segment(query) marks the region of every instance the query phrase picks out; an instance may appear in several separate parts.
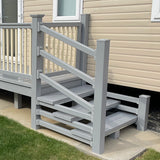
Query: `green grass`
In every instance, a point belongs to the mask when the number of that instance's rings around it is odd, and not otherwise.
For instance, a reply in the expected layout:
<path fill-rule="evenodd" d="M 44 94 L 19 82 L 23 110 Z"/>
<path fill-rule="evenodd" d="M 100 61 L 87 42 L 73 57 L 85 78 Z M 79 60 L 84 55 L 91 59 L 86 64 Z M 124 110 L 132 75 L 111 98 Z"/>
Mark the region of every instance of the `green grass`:
<path fill-rule="evenodd" d="M 160 153 L 155 151 L 156 150 L 150 149 L 148 149 L 143 155 L 136 159 L 137 160 L 160 160 Z"/>
<path fill-rule="evenodd" d="M 45 136 L 34 131 L 24 127 L 20 124 L 12 120 L 5 118 L 7 117 L 0 116 L 0 160 L 94 160 L 98 159 L 87 155 L 73 147 L 65 143 L 56 140 Z"/>

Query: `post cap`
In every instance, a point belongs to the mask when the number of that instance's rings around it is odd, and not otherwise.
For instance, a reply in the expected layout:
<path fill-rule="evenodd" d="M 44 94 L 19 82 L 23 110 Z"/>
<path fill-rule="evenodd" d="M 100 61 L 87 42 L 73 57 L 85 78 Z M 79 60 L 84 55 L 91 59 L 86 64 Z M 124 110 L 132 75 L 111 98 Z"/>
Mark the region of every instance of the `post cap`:
<path fill-rule="evenodd" d="M 38 14 L 34 15 L 29 15 L 33 18 L 41 18 L 45 16 L 44 14 Z"/>

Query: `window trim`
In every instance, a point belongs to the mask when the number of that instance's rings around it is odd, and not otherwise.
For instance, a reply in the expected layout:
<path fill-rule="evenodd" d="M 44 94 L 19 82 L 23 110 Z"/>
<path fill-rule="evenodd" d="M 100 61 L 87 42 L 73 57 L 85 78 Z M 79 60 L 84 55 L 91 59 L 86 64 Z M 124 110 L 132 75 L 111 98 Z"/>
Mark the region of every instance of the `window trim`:
<path fill-rule="evenodd" d="M 23 0 L 17 0 L 17 23 L 23 23 L 23 2 L 24 4 Z M 20 55 L 19 57 L 20 53 L 20 47 L 19 43 L 20 45 L 19 40 L 20 42 L 19 35 L 19 29 L 18 32 L 18 64 L 20 60 Z M 2 0 L 0 0 L 0 24 L 2 24 Z M 3 43 L 2 43 L 1 43 L 1 61 L 3 61 Z M 0 36 L 1 41 L 2 42 L 2 34 L 2 30 L 0 30 L 1 34 L 1 38 Z M 13 61 L 15 64 L 15 56 L 13 56 Z M 11 62 L 11 56 L 9 56 L 9 62 Z M 7 60 L 7 56 L 5 56 L 5 63 Z M 23 51 L 23 46 L 22 48 L 22 53 Z M 23 39 L 23 34 L 22 37 Z"/>
<path fill-rule="evenodd" d="M 80 15 L 82 12 L 83 0 L 76 0 L 76 16 L 59 16 L 57 15 L 58 11 L 58 0 L 53 0 L 53 21 L 80 21 Z"/>
<path fill-rule="evenodd" d="M 152 7 L 151 16 L 151 20 L 152 22 L 156 22 L 160 21 L 160 0 L 152 0 Z"/>

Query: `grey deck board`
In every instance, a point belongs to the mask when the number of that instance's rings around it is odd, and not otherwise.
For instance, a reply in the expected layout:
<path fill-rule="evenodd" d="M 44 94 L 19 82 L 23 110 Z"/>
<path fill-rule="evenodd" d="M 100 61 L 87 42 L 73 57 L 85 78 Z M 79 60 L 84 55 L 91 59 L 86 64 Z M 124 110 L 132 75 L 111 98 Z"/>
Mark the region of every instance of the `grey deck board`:
<path fill-rule="evenodd" d="M 51 77 L 49 77 L 57 82 L 61 83 L 66 82 L 73 80 L 79 79 L 79 78 L 69 73 L 69 74 L 60 75 Z M 42 86 L 48 85 L 46 83 L 42 81 Z"/>
<path fill-rule="evenodd" d="M 54 112 L 53 115 L 54 116 L 57 118 L 58 118 L 68 121 L 72 122 L 73 121 L 77 121 L 82 119 L 75 116 L 68 114 L 67 114 L 63 112 L 57 111 L 58 112 Z M 120 102 L 120 101 L 115 100 L 111 99 L 107 99 L 106 106 L 106 110 L 108 110 L 112 108 L 117 107 Z M 81 112 L 85 113 L 89 113 L 90 112 L 81 106 L 79 105 L 75 105 L 77 106 L 73 106 L 70 108 L 75 109 Z M 92 103 L 93 105 L 93 101 L 89 101 Z"/>
<path fill-rule="evenodd" d="M 106 116 L 105 125 L 105 135 L 107 136 L 113 133 L 130 125 L 135 123 L 137 121 L 137 117 L 136 115 L 124 112 L 118 112 L 114 113 L 108 116 Z M 91 136 L 92 135 L 88 132 L 83 131 L 79 129 L 73 129 L 72 132 L 72 134 L 76 135 L 76 136 L 90 140 Z M 88 126 L 92 126 L 92 123 L 88 123 Z"/>
<path fill-rule="evenodd" d="M 71 132 L 72 134 L 78 137 L 83 138 L 90 141 L 92 140 L 92 135 L 89 133 L 88 132 L 77 129 L 72 129 Z"/>
<path fill-rule="evenodd" d="M 70 101 L 70 98 L 69 98 L 61 93 L 60 92 L 56 92 L 54 93 L 46 94 L 46 95 L 38 97 L 38 99 L 37 97 L 38 101 L 46 103 L 53 105 L 56 104 L 60 104 L 65 103 Z M 92 94 L 93 94 L 94 90 L 93 89 L 90 85 L 85 85 L 81 86 L 72 88 L 70 88 L 70 92 L 71 91 L 78 95 L 82 97 L 88 96 Z"/>
<path fill-rule="evenodd" d="M 115 132 L 116 131 L 126 127 L 136 122 L 137 120 L 137 116 L 133 114 L 128 113 L 119 111 L 120 112 L 117 112 L 106 117 L 105 124 L 105 129 L 106 135 L 108 135 Z"/>

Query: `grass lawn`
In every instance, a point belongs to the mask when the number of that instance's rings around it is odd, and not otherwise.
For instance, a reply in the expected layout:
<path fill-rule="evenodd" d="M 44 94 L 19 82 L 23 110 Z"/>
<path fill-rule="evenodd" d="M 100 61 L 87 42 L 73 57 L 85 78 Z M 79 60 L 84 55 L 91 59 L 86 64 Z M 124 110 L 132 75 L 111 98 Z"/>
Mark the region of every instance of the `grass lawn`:
<path fill-rule="evenodd" d="M 155 151 L 156 150 L 150 149 L 148 149 L 143 155 L 136 159 L 137 160 L 160 160 L 160 153 Z"/>
<path fill-rule="evenodd" d="M 73 147 L 67 144 L 45 136 L 34 131 L 24 127 L 20 124 L 12 120 L 5 118 L 7 117 L 0 116 L 0 160 L 94 160 L 98 159 L 87 155 Z"/>

